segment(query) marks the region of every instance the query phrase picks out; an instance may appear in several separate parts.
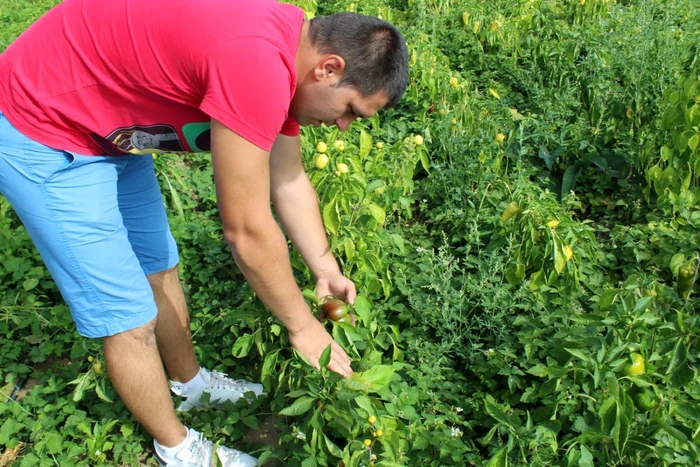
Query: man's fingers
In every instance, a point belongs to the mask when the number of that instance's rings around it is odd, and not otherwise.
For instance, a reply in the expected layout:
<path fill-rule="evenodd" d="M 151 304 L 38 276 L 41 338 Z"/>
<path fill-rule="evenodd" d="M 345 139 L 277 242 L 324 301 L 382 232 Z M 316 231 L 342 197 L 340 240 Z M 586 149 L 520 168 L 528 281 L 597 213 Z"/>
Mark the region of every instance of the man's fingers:
<path fill-rule="evenodd" d="M 341 371 L 337 372 L 347 378 L 353 373 L 351 366 L 351 362 L 349 357 L 343 349 L 335 342 L 332 348 L 332 358 L 333 356 L 333 351 L 336 351 L 334 360 L 337 364 Z"/>
<path fill-rule="evenodd" d="M 342 284 L 344 299 L 353 306 L 356 294 L 355 284 L 351 281 L 343 277 L 343 282 Z"/>
<path fill-rule="evenodd" d="M 335 372 L 340 374 L 346 378 L 352 375 L 353 371 L 349 363 L 350 362 L 332 361 L 328 368 Z"/>
<path fill-rule="evenodd" d="M 357 294 L 355 288 L 354 284 L 351 283 L 351 285 L 346 292 L 347 300 L 351 305 L 354 305 L 354 302 Z"/>
<path fill-rule="evenodd" d="M 320 359 L 324 349 L 330 344 L 331 346 L 331 357 L 327 368 L 347 378 L 352 374 L 351 359 L 341 346 L 318 323 L 323 330 L 321 334 L 314 337 L 317 338 L 310 341 L 302 340 L 301 347 L 296 347 L 296 339 L 290 339 L 295 347 L 315 369 L 320 369 Z"/>
<path fill-rule="evenodd" d="M 350 359 L 346 352 L 340 346 L 337 342 L 333 341 L 332 341 L 331 345 L 331 349 L 332 353 L 331 356 L 336 358 L 340 361 L 346 362 L 349 363 Z"/>
<path fill-rule="evenodd" d="M 346 352 L 334 341 L 331 344 L 331 361 L 328 368 L 335 372 L 340 374 L 346 378 L 350 376 L 353 372 L 353 371 L 350 365 L 350 359 Z"/>

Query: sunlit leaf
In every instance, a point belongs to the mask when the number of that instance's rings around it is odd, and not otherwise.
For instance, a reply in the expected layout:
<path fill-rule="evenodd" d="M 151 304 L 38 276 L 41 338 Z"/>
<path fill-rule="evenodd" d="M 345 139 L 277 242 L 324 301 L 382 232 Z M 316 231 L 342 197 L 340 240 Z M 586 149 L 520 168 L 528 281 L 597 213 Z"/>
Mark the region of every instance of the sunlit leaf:
<path fill-rule="evenodd" d="M 369 206 L 369 208 L 370 212 L 377 222 L 381 225 L 383 225 L 385 221 L 386 217 L 386 213 L 384 209 L 380 206 L 376 204 L 372 203 Z"/>
<path fill-rule="evenodd" d="M 278 415 L 293 416 L 297 416 L 303 414 L 307 412 L 311 409 L 314 404 L 315 400 L 314 398 L 308 396 L 304 396 L 294 401 L 292 405 L 280 411 Z"/>
<path fill-rule="evenodd" d="M 508 456 L 507 458 L 508 451 L 508 447 L 503 447 L 492 457 L 489 460 L 486 465 L 486 467 L 508 467 Z"/>
<path fill-rule="evenodd" d="M 340 217 L 337 211 L 337 203 L 335 197 L 323 207 L 323 221 L 326 228 L 331 232 L 336 235 L 338 233 L 340 225 Z"/>
<path fill-rule="evenodd" d="M 372 136 L 368 132 L 363 129 L 360 134 L 360 159 L 363 160 L 368 156 L 371 150 L 372 146 Z"/>
<path fill-rule="evenodd" d="M 694 372 L 690 367 L 688 361 L 688 353 L 687 346 L 682 339 L 679 339 L 674 347 L 673 356 L 668 369 L 667 374 L 672 385 L 676 387 L 681 387 L 690 383 L 694 377 Z"/>
<path fill-rule="evenodd" d="M 369 299 L 362 295 L 357 296 L 353 305 L 354 310 L 357 316 L 363 324 L 368 325 L 371 319 L 371 311 L 372 305 Z"/>
<path fill-rule="evenodd" d="M 320 367 L 324 368 L 327 367 L 330 361 L 331 357 L 331 345 L 329 344 L 324 350 L 321 355 L 319 362 Z"/>

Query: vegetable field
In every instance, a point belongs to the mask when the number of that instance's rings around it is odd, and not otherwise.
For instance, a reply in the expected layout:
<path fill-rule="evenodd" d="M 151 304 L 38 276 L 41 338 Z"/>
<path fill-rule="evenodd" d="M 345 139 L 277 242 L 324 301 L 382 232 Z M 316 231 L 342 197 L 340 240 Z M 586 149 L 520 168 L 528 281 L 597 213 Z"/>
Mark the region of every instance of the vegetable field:
<path fill-rule="evenodd" d="M 194 345 L 203 366 L 264 383 L 268 398 L 211 411 L 184 414 L 184 422 L 210 437 L 258 456 L 265 466 L 700 466 L 700 11 L 696 0 L 338 0 L 297 0 L 310 16 L 349 10 L 384 17 L 405 32 L 411 58 L 409 87 L 398 107 L 355 122 L 346 133 L 327 127 L 302 129 L 303 159 L 317 194 L 328 237 L 345 274 L 353 279 L 360 295 L 351 311 L 357 319 L 326 320 L 325 325 L 353 359 L 354 376 L 346 380 L 326 369 L 314 370 L 291 350 L 285 329 L 257 298 L 236 267 L 221 233 L 209 154 L 166 154 L 156 157 L 156 167 L 181 257 L 180 271 L 191 311 Z M 28 235 L 6 201 L 0 197 L 0 466 L 154 466 L 149 435 L 136 423 L 117 396 L 103 368 L 101 343 L 78 336 L 68 311 Z M 0 0 L 0 51 L 53 4 L 56 0 Z M 299 286 L 315 309 L 314 282 L 299 254 L 289 248 Z"/>

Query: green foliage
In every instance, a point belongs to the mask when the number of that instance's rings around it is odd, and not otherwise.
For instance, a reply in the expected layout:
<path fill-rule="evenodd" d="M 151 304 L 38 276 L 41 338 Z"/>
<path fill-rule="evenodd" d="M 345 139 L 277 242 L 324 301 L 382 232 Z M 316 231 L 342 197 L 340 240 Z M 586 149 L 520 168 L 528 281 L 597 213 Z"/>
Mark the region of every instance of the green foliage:
<path fill-rule="evenodd" d="M 675 211 L 693 209 L 700 201 L 700 74 L 679 80 L 678 86 L 668 86 L 663 99 L 664 110 L 661 118 L 658 142 L 651 139 L 644 149 L 645 162 L 648 168 L 645 174 L 659 205 L 671 205 Z M 661 145 L 657 158 L 651 155 L 657 149 Z M 652 190 L 646 189 L 647 199 L 651 196 Z"/>
<path fill-rule="evenodd" d="M 322 218 L 328 234 L 332 250 L 341 261 L 344 273 L 370 294 L 383 293 L 386 298 L 391 294 L 390 283 L 388 276 L 388 253 L 404 253 L 404 240 L 399 233 L 388 234 L 383 227 L 392 220 L 411 217 L 412 194 L 414 187 L 414 175 L 417 165 L 427 170 L 429 162 L 424 145 L 417 145 L 402 125 L 380 122 L 380 118 L 376 116 L 366 122 L 355 121 L 342 137 L 336 129 L 303 128 L 303 159 L 310 173 L 310 180 L 317 189 Z M 319 143 L 326 143 L 329 164 L 322 169 L 314 168 L 314 162 L 318 155 L 315 149 Z M 299 255 L 294 255 L 292 264 L 302 272 L 307 270 Z M 337 169 L 338 164 L 345 164 L 348 168 L 348 173 L 342 173 Z"/>
<path fill-rule="evenodd" d="M 183 414 L 183 421 L 217 440 L 289 466 L 485 465 L 490 466 L 697 465 L 700 461 L 699 322 L 700 217 L 698 183 L 698 131 L 699 11 L 692 0 L 674 2 L 497 0 L 493 2 L 427 0 L 299 1 L 309 16 L 354 11 L 380 16 L 397 24 L 407 37 L 411 68 L 409 88 L 399 105 L 370 119 L 356 121 L 345 134 L 326 127 L 302 129 L 302 159 L 315 189 L 332 250 L 360 293 L 353 308 L 357 324 L 326 322 L 325 326 L 353 359 L 354 376 L 345 380 L 327 370 L 328 350 L 316 371 L 291 348 L 284 327 L 263 306 L 237 270 L 222 235 L 209 157 L 205 154 L 158 155 L 154 162 L 181 255 L 180 272 L 190 308 L 195 350 L 202 365 L 263 382 L 269 396 L 249 404 L 242 401 L 219 410 Z M 150 439 L 129 414 L 103 372 L 100 344 L 77 336 L 70 315 L 28 235 L 5 200 L 0 198 L 0 375 L 4 386 L 0 403 L 0 456 L 19 456 L 12 465 L 151 465 Z M 56 1 L 21 2 L 0 0 L 0 49 L 5 46 Z M 313 277 L 290 244 L 293 272 L 311 307 L 316 308 Z M 280 442 L 261 446 L 244 436 L 272 415 Z M 641 354 L 645 370 L 637 375 L 625 374 L 633 354 Z M 30 376 L 31 388 L 17 401 L 8 398 L 17 384 Z M 327 166 L 317 169 L 318 142 L 326 143 Z"/>

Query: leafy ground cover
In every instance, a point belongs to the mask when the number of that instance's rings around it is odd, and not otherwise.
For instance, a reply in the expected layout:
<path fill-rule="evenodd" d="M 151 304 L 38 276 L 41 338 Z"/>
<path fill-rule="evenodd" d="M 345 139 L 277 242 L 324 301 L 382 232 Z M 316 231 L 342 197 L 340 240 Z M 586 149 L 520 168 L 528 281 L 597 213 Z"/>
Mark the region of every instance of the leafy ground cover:
<path fill-rule="evenodd" d="M 269 398 L 223 410 L 185 415 L 185 421 L 208 435 L 252 452 L 271 465 L 300 466 L 482 466 L 698 465 L 700 461 L 700 385 L 698 380 L 700 225 L 700 13 L 693 1 L 529 0 L 482 2 L 467 0 L 369 0 L 364 2 L 299 0 L 309 15 L 349 10 L 381 16 L 397 24 L 406 34 L 411 54 L 411 83 L 400 106 L 368 120 L 358 121 L 345 134 L 333 129 L 303 129 L 303 157 L 318 196 L 333 249 L 361 294 L 354 308 L 358 324 L 328 322 L 327 327 L 354 359 L 355 376 L 345 381 L 326 370 L 314 371 L 295 355 L 279 322 L 265 310 L 236 269 L 221 235 L 208 155 L 161 155 L 155 161 L 181 254 L 181 273 L 190 305 L 196 349 L 203 365 L 264 382 Z M 152 465 L 149 436 L 133 421 L 113 390 L 103 369 L 100 344 L 77 336 L 66 308 L 26 233 L 4 200 L 0 202 L 0 375 L 5 386 L 0 401 L 0 465 Z M 0 0 L 0 48 L 6 45 L 54 2 Z M 298 255 L 291 251 L 296 276 L 312 305 L 314 283 Z M 31 384 L 13 401 L 13 389 L 28 377 Z"/>

